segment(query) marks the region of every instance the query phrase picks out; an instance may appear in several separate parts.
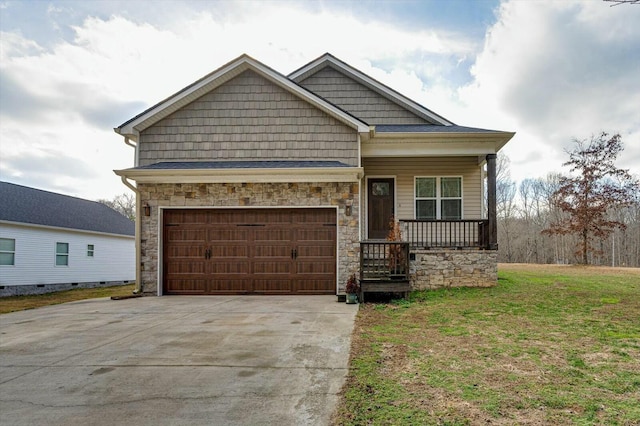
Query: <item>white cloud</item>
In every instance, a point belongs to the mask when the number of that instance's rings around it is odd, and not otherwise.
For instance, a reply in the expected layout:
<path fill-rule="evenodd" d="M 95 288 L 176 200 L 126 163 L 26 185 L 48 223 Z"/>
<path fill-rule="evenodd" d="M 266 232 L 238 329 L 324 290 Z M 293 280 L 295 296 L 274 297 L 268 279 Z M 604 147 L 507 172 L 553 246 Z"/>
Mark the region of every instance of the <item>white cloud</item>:
<path fill-rule="evenodd" d="M 562 152 L 573 136 L 586 137 L 601 130 L 620 131 L 627 146 L 625 157 L 630 165 L 640 158 L 639 86 L 640 37 L 637 25 L 640 7 L 610 8 L 601 2 L 514 2 L 504 2 L 499 11 L 498 22 L 489 29 L 484 45 L 460 33 L 407 30 L 390 22 L 365 20 L 347 12 L 332 10 L 330 2 L 311 10 L 295 3 L 220 3 L 220 7 L 198 11 L 173 9 L 154 25 L 144 21 L 144 16 L 116 15 L 104 20 L 91 16 L 72 28 L 74 36 L 45 47 L 16 33 L 0 34 L 0 68 L 3 90 L 0 126 L 2 178 L 24 179 L 31 173 L 29 184 L 47 189 L 70 188 L 64 192 L 88 198 L 109 198 L 126 190 L 111 169 L 132 167 L 133 153 L 111 129 L 244 52 L 285 74 L 328 51 L 375 78 L 458 124 L 518 131 L 506 150 L 512 158 L 512 174 L 519 179 L 529 174 L 542 175 L 553 168 L 558 169 L 565 156 Z M 451 73 L 473 75 L 474 81 L 459 90 Z M 45 161 L 57 164 L 56 155 L 60 156 L 59 167 L 41 167 L 41 173 L 34 170 Z M 35 158 L 34 167 L 21 170 L 29 158 Z M 475 60 L 471 74 L 461 68 Z M 57 13 L 51 9 L 49 19 L 56 19 Z"/>
<path fill-rule="evenodd" d="M 475 77 L 474 83 L 462 89 L 460 94 L 471 110 L 478 112 L 476 124 L 493 122 L 497 125 L 516 130 L 518 134 L 505 150 L 512 158 L 512 175 L 519 180 L 528 176 L 542 176 L 551 169 L 560 170 L 561 164 L 566 158 L 563 149 L 572 147 L 572 138 L 584 139 L 603 130 L 622 133 L 627 148 L 620 164 L 624 167 L 633 167 L 635 173 L 640 173 L 640 78 L 640 28 L 637 24 L 640 14 L 640 7 L 612 8 L 602 2 L 555 1 L 541 2 L 510 1 L 501 5 L 498 22 L 489 29 L 483 51 L 479 54 L 472 71 Z"/>
<path fill-rule="evenodd" d="M 461 36 L 444 36 L 431 32 L 410 33 L 385 23 L 360 21 L 349 15 L 338 15 L 329 11 L 314 13 L 287 3 L 266 5 L 252 3 L 250 8 L 243 4 L 217 15 L 207 12 L 178 16 L 170 29 L 157 28 L 150 24 L 114 16 L 106 20 L 90 17 L 73 28 L 75 36 L 71 41 L 59 41 L 48 49 L 15 33 L 3 34 L 1 40 L 3 84 L 10 86 L 10 95 L 3 100 L 0 139 L 12 142 L 3 144 L 3 178 L 25 180 L 30 172 L 39 187 L 55 189 L 68 184 L 70 194 L 91 198 L 106 198 L 126 190 L 111 170 L 132 166 L 132 150 L 113 132 L 112 128 L 223 64 L 245 52 L 286 74 L 327 51 L 367 71 L 372 71 L 388 84 L 408 94 L 420 90 L 422 84 L 411 69 L 410 59 L 416 55 L 438 59 L 444 55 L 454 62 L 469 54 L 475 44 Z M 60 154 L 60 168 L 44 168 L 40 174 L 33 169 L 21 171 L 17 168 L 26 166 L 25 158 L 35 158 L 34 166 L 44 159 L 55 163 L 55 152 Z M 371 60 L 392 60 L 403 57 L 406 61 L 387 74 L 371 67 Z M 78 166 L 69 177 L 68 159 L 73 159 L 95 173 L 82 173 Z M 55 19 L 57 9 L 49 8 L 49 16 Z"/>

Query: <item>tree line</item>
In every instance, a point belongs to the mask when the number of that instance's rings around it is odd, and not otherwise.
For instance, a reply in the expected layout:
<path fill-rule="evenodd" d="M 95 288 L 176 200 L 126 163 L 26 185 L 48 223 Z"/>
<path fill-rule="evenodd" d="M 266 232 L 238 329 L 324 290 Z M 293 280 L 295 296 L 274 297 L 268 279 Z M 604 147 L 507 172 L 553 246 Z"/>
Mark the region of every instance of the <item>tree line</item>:
<path fill-rule="evenodd" d="M 637 177 L 630 175 L 628 171 L 615 167 L 615 160 L 624 148 L 619 134 L 609 136 L 606 132 L 586 140 L 574 140 L 574 148 L 567 152 L 569 159 L 562 165 L 569 168 L 568 173 L 551 173 L 544 177 L 525 179 L 517 184 L 510 178 L 508 157 L 499 153 L 497 165 L 497 198 L 499 262 L 530 263 L 583 264 L 640 267 L 640 185 Z"/>

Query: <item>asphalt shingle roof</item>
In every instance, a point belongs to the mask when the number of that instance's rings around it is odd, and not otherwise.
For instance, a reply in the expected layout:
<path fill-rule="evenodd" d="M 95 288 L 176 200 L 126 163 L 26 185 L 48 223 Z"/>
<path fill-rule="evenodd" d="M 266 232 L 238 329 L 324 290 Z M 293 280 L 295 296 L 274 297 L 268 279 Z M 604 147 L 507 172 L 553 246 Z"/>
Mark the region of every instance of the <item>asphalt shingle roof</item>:
<path fill-rule="evenodd" d="M 0 220 L 7 221 L 98 232 L 134 236 L 135 232 L 135 225 L 131 220 L 106 205 L 96 202 L 19 185 L 0 181 Z"/>
<path fill-rule="evenodd" d="M 194 162 L 161 162 L 135 168 L 135 170 L 154 170 L 173 169 L 177 170 L 198 169 L 234 169 L 243 168 L 247 169 L 256 168 L 306 168 L 353 167 L 349 165 L 338 161 L 212 161 L 210 162 L 200 161 Z"/>
<path fill-rule="evenodd" d="M 449 126 L 439 125 L 418 124 L 416 125 L 376 125 L 375 128 L 376 132 L 383 133 L 496 133 L 496 130 L 492 130 L 469 127 L 454 125 Z"/>

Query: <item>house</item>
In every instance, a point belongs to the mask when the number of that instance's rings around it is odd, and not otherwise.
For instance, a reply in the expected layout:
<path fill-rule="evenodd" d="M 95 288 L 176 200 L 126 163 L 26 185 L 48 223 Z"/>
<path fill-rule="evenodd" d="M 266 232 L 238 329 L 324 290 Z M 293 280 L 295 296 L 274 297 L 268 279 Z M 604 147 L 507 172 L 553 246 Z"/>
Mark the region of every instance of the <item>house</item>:
<path fill-rule="evenodd" d="M 138 268 L 140 292 L 159 294 L 343 294 L 345 281 L 353 272 L 365 280 L 390 280 L 390 248 L 385 240 L 392 217 L 399 221 L 406 267 L 398 273 L 413 289 L 496 284 L 495 154 L 513 137 L 514 133 L 459 126 L 327 53 L 287 76 L 244 54 L 113 129 L 135 150 L 135 167 L 114 172 L 138 195 Z"/>
<path fill-rule="evenodd" d="M 114 210 L 100 203 L 0 181 L 0 287 L 0 296 L 37 294 L 83 287 L 95 287 L 126 284 L 135 280 L 135 242 L 133 222 Z"/>

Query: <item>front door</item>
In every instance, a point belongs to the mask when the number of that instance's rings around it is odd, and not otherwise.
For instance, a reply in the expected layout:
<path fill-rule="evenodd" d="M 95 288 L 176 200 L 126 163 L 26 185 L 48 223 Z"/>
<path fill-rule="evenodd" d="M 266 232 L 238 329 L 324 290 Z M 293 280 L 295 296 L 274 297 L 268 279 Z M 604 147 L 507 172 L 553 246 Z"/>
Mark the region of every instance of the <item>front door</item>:
<path fill-rule="evenodd" d="M 394 178 L 370 178 L 368 181 L 368 203 L 367 207 L 368 227 L 368 239 L 385 239 L 388 233 L 390 220 L 394 214 Z"/>

